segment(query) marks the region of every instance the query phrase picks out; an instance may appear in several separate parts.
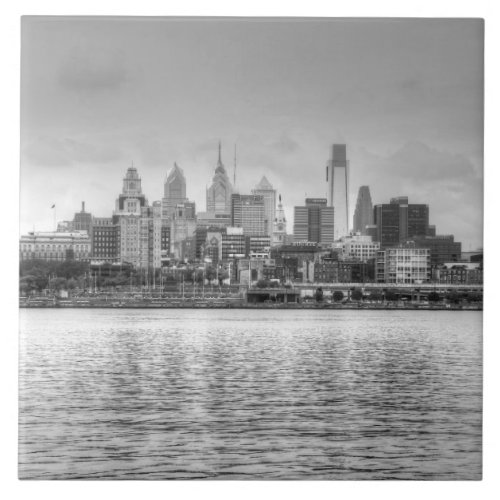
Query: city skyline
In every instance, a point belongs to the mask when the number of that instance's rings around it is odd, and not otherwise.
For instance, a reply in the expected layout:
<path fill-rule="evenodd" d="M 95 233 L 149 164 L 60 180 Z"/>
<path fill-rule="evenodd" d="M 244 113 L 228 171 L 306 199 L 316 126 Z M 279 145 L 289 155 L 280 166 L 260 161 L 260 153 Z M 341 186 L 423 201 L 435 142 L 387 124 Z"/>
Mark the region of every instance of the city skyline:
<path fill-rule="evenodd" d="M 395 196 L 407 196 L 416 203 L 429 203 L 432 223 L 464 244 L 464 249 L 482 247 L 482 24 L 463 20 L 380 20 L 375 24 L 358 19 L 345 24 L 330 20 L 307 20 L 299 22 L 222 20 L 189 21 L 105 19 L 23 18 L 21 136 L 21 232 L 53 229 L 53 203 L 59 220 L 70 219 L 83 200 L 95 216 L 106 216 L 112 207 L 124 172 L 133 160 L 143 180 L 143 191 L 150 201 L 162 199 L 164 177 L 175 161 L 186 174 L 187 196 L 201 208 L 216 165 L 218 140 L 223 140 L 222 160 L 232 181 L 233 149 L 237 143 L 237 191 L 247 194 L 264 174 L 283 199 L 286 216 L 293 224 L 293 207 L 302 204 L 305 197 L 326 197 L 325 168 L 332 142 L 346 143 L 349 149 L 350 171 L 349 188 L 350 222 L 359 186 L 369 185 L 374 205 Z"/>

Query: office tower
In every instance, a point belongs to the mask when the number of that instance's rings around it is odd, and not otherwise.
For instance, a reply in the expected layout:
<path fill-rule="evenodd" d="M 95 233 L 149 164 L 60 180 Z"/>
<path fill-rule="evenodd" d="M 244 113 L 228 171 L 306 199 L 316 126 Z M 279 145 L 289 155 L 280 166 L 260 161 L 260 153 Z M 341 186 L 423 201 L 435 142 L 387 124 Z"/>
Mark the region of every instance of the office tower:
<path fill-rule="evenodd" d="M 327 200 L 323 198 L 307 198 L 305 201 L 305 206 L 298 206 L 294 207 L 294 242 L 304 241 L 320 243 L 324 245 L 329 245 L 333 243 L 334 239 L 334 207 L 327 206 Z"/>
<path fill-rule="evenodd" d="M 348 163 L 345 144 L 334 144 L 332 148 L 332 156 L 328 163 L 326 173 L 326 179 L 328 183 L 328 205 L 334 208 L 335 219 L 334 222 L 334 239 L 337 240 L 349 234 L 348 211 Z"/>
<path fill-rule="evenodd" d="M 231 208 L 231 223 L 233 227 L 242 228 L 246 236 L 261 236 L 266 235 L 265 214 L 265 203 L 262 195 L 247 195 L 233 194 L 231 199 L 232 203 Z"/>
<path fill-rule="evenodd" d="M 147 206 L 147 201 L 145 197 L 142 193 L 141 184 L 141 179 L 138 175 L 137 169 L 132 166 L 128 168 L 125 178 L 123 180 L 122 192 L 116 201 L 115 214 L 129 214 L 140 215 L 141 211 L 141 207 Z"/>
<path fill-rule="evenodd" d="M 374 207 L 374 222 L 377 227 L 376 240 L 380 242 L 382 248 L 398 245 L 416 237 L 425 237 L 429 231 L 429 209 L 428 205 L 422 204 L 408 204 L 408 197 L 399 197 L 391 199 L 389 204 L 379 204 Z"/>
<path fill-rule="evenodd" d="M 272 236 L 276 210 L 276 191 L 273 187 L 264 175 L 261 180 L 257 185 L 256 188 L 252 190 L 252 194 L 256 195 L 260 195 L 264 197 L 265 217 L 265 224 L 266 226 L 265 231 L 268 236 Z"/>
<path fill-rule="evenodd" d="M 363 235 L 367 235 L 367 226 L 373 225 L 373 207 L 370 193 L 369 186 L 361 186 L 359 189 L 357 201 L 353 219 L 353 230 L 356 234 L 358 232 Z"/>
<path fill-rule="evenodd" d="M 223 164 L 221 160 L 221 144 L 219 141 L 219 153 L 217 165 L 213 179 L 212 185 L 207 190 L 206 194 L 207 212 L 213 212 L 217 214 L 231 214 L 231 196 L 234 191 L 230 182 Z"/>
<path fill-rule="evenodd" d="M 170 236 L 172 251 L 176 258 L 182 258 L 183 252 L 182 242 L 194 236 L 196 228 L 196 217 L 195 202 L 186 201 L 176 205 L 170 224 L 171 231 Z"/>
<path fill-rule="evenodd" d="M 277 211 L 274 223 L 273 231 L 271 241 L 271 246 L 277 246 L 282 245 L 286 243 L 287 232 L 286 219 L 282 204 L 281 195 L 279 195 L 279 202 Z"/>
<path fill-rule="evenodd" d="M 182 169 L 174 162 L 174 166 L 169 173 L 164 184 L 164 196 L 162 200 L 162 217 L 171 217 L 177 204 L 185 202 L 187 200 L 186 195 L 186 180 Z"/>
<path fill-rule="evenodd" d="M 430 251 L 430 262 L 433 267 L 446 263 L 456 262 L 461 260 L 462 249 L 460 242 L 455 242 L 453 235 L 437 235 L 431 236 L 417 237 L 413 238 L 414 243 L 416 248 L 428 248 Z"/>

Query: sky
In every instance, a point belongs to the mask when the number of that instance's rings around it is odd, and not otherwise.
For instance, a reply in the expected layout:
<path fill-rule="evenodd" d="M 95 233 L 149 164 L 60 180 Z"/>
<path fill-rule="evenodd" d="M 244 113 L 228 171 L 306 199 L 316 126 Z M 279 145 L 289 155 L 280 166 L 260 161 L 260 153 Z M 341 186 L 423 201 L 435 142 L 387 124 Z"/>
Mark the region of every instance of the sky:
<path fill-rule="evenodd" d="M 482 247 L 483 183 L 483 25 L 481 20 L 379 19 L 205 19 L 81 17 L 24 17 L 22 21 L 21 58 L 21 165 L 20 232 L 53 230 L 55 220 L 71 220 L 83 201 L 94 216 L 111 216 L 127 169 L 133 162 L 141 177 L 143 190 L 150 203 L 163 197 L 163 182 L 175 161 L 183 169 L 187 183 L 187 196 L 196 202 L 198 212 L 206 209 L 205 189 L 210 185 L 216 165 L 218 141 L 222 141 L 222 159 L 232 180 L 235 144 L 237 153 L 237 190 L 248 194 L 264 174 L 282 197 L 288 221 L 288 232 L 293 233 L 293 206 L 303 204 L 305 197 L 326 197 L 325 169 L 333 143 L 346 143 L 349 162 L 350 221 L 360 185 L 369 185 L 373 203 L 386 203 L 394 196 L 408 196 L 410 203 L 429 203 L 431 224 L 437 225 L 437 234 L 453 234 L 466 251 Z"/>

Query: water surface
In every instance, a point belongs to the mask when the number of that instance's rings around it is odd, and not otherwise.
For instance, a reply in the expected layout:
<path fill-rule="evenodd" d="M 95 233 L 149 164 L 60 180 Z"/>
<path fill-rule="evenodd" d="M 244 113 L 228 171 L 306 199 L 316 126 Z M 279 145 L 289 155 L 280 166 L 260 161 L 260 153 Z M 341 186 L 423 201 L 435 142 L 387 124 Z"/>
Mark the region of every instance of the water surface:
<path fill-rule="evenodd" d="M 478 312 L 421 311 L 283 310 L 59 310 L 21 309 L 20 345 L 19 477 L 33 479 L 375 479 L 481 479 L 482 314 Z"/>

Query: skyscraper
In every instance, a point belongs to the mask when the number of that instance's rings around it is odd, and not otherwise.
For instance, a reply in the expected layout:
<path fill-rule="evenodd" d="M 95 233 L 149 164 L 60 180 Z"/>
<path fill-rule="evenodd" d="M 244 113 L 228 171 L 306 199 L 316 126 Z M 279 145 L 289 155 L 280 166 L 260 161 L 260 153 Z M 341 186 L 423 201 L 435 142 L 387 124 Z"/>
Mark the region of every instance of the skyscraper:
<path fill-rule="evenodd" d="M 348 162 L 346 154 L 346 144 L 334 144 L 332 148 L 332 158 L 329 160 L 326 171 L 326 179 L 328 183 L 328 202 L 329 206 L 334 208 L 335 219 L 333 232 L 335 241 L 349 234 L 348 211 Z"/>
<path fill-rule="evenodd" d="M 398 245 L 416 237 L 424 237 L 428 234 L 429 220 L 429 207 L 425 204 L 408 204 L 408 197 L 398 197 L 391 199 L 389 204 L 379 204 L 374 206 L 374 222 L 377 226 L 376 231 L 376 240 L 380 242 L 382 248 Z"/>
<path fill-rule="evenodd" d="M 217 214 L 231 214 L 231 196 L 234 191 L 230 182 L 223 164 L 221 160 L 221 144 L 219 141 L 219 153 L 217 165 L 213 179 L 212 185 L 207 190 L 206 200 L 207 204 L 207 212 L 211 212 Z"/>
<path fill-rule="evenodd" d="M 373 225 L 373 207 L 370 193 L 369 186 L 361 186 L 359 189 L 357 201 L 353 219 L 353 230 L 355 233 L 359 232 L 363 235 L 367 235 L 367 226 Z"/>
<path fill-rule="evenodd" d="M 238 227 L 243 228 L 245 236 L 262 236 L 267 235 L 266 231 L 265 216 L 265 203 L 262 195 L 248 195 L 232 194 L 232 200 L 231 219 L 233 227 Z"/>
<path fill-rule="evenodd" d="M 294 207 L 294 242 L 304 241 L 320 243 L 326 245 L 332 244 L 334 240 L 334 208 L 327 205 L 327 200 L 324 198 L 307 198 L 305 201 L 305 206 L 298 206 Z"/>
<path fill-rule="evenodd" d="M 264 175 L 261 180 L 257 185 L 255 189 L 252 190 L 252 194 L 257 195 L 263 196 L 264 200 L 265 222 L 265 231 L 268 236 L 272 236 L 275 217 L 276 211 L 276 191 L 273 187 Z"/>
<path fill-rule="evenodd" d="M 162 200 L 162 217 L 172 217 L 176 206 L 181 203 L 187 202 L 186 193 L 186 180 L 182 169 L 175 163 L 167 177 L 164 184 L 164 196 Z"/>
<path fill-rule="evenodd" d="M 122 192 L 116 201 L 115 214 L 131 214 L 140 215 L 141 211 L 141 208 L 147 205 L 146 197 L 142 194 L 141 179 L 138 175 L 137 169 L 134 166 L 129 167 L 123 180 Z"/>

